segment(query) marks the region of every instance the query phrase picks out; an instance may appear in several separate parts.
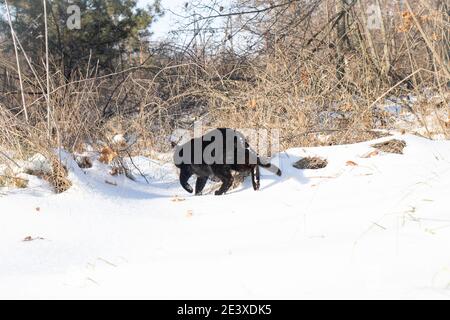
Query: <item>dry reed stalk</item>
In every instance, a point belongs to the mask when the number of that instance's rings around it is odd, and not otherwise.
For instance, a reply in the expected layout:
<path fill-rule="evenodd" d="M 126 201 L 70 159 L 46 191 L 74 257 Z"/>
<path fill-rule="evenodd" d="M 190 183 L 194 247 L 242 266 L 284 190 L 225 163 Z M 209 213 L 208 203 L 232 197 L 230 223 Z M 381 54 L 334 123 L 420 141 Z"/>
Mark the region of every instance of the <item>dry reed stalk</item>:
<path fill-rule="evenodd" d="M 22 72 L 21 72 L 19 56 L 16 42 L 16 38 L 12 22 L 9 5 L 7 0 L 5 0 L 5 4 L 7 12 L 7 18 L 9 23 L 15 54 L 16 59 L 17 71 L 19 77 L 19 81 L 21 93 L 22 102 L 23 110 L 26 122 L 28 122 L 28 113 L 26 104 L 24 91 L 23 87 Z"/>

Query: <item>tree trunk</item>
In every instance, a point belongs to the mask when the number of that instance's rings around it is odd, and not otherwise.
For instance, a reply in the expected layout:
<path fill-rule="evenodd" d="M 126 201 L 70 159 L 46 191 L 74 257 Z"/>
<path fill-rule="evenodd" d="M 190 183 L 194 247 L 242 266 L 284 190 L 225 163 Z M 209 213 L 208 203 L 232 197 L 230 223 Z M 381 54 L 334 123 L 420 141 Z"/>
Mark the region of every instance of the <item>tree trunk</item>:
<path fill-rule="evenodd" d="M 345 45 L 347 34 L 346 25 L 347 17 L 347 9 L 346 5 L 345 0 L 338 0 L 336 3 L 336 10 L 338 14 L 341 13 L 336 25 L 336 76 L 338 81 L 341 82 L 345 76 Z"/>
<path fill-rule="evenodd" d="M 439 50 L 439 54 L 441 55 L 443 63 L 447 66 L 450 62 L 450 28 L 445 28 L 442 33 L 442 37 L 440 46 Z M 442 14 L 442 18 L 443 20 L 447 25 L 450 24 L 450 6 L 448 0 L 442 0 L 438 1 L 438 9 Z M 450 79 L 447 84 L 450 88 Z"/>

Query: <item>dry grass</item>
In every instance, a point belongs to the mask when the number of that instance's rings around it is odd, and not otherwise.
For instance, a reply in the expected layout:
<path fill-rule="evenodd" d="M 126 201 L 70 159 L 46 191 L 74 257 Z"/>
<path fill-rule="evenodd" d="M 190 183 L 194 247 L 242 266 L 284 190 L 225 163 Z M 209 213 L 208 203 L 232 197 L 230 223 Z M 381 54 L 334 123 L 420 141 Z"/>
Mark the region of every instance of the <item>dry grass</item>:
<path fill-rule="evenodd" d="M 311 169 L 315 170 L 324 168 L 328 165 L 328 161 L 325 159 L 318 157 L 305 157 L 293 164 L 293 167 L 299 169 L 303 170 L 306 169 Z"/>
<path fill-rule="evenodd" d="M 402 140 L 394 139 L 388 141 L 372 145 L 372 147 L 384 152 L 388 153 L 403 154 L 403 150 L 406 146 L 406 142 Z"/>
<path fill-rule="evenodd" d="M 68 178 L 68 173 L 67 169 L 56 156 L 52 155 L 47 155 L 51 160 L 51 170 L 48 172 L 44 170 L 26 169 L 24 173 L 38 177 L 48 182 L 53 188 L 55 193 L 62 193 L 68 190 L 72 185 L 71 181 Z"/>
<path fill-rule="evenodd" d="M 52 170 L 51 174 L 45 177 L 49 183 L 53 186 L 55 192 L 58 193 L 62 193 L 68 190 L 72 185 L 71 181 L 68 178 L 68 172 L 66 167 L 55 157 L 53 157 L 52 160 Z"/>
<path fill-rule="evenodd" d="M 78 166 L 82 169 L 87 169 L 92 168 L 93 164 L 93 163 L 90 157 L 86 156 L 81 156 L 79 155 L 75 157 L 75 160 Z"/>
<path fill-rule="evenodd" d="M 0 175 L 0 187 L 5 187 L 22 188 L 20 189 L 27 188 L 28 186 L 28 180 L 16 176 Z"/>

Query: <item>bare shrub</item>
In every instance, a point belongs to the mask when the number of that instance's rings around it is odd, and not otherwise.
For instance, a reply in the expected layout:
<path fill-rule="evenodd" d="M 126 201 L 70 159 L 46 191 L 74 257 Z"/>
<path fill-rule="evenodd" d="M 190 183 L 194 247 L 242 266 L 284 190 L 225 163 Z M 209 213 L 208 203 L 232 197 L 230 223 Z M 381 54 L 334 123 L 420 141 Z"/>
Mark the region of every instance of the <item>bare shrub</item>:
<path fill-rule="evenodd" d="M 328 160 L 318 157 L 305 157 L 293 164 L 294 168 L 305 170 L 303 169 L 313 169 L 313 170 L 325 168 L 328 164 Z"/>
<path fill-rule="evenodd" d="M 406 142 L 402 140 L 394 139 L 388 141 L 372 145 L 372 147 L 384 152 L 390 153 L 403 154 L 403 150 L 406 146 Z"/>

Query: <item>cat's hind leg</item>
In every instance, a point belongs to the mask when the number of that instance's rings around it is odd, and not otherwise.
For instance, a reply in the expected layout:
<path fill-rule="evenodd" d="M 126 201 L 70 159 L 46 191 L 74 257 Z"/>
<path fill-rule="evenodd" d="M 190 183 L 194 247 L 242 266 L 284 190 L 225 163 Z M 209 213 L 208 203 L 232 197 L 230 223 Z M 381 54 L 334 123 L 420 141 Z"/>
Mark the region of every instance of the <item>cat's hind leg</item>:
<path fill-rule="evenodd" d="M 208 180 L 208 177 L 197 177 L 195 189 L 195 195 L 201 195 L 204 188 Z"/>
<path fill-rule="evenodd" d="M 222 195 L 228 191 L 232 185 L 234 179 L 229 168 L 222 168 L 218 170 L 215 170 L 214 174 L 222 181 L 222 185 L 221 185 L 220 189 L 215 192 L 215 195 Z"/>

